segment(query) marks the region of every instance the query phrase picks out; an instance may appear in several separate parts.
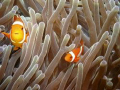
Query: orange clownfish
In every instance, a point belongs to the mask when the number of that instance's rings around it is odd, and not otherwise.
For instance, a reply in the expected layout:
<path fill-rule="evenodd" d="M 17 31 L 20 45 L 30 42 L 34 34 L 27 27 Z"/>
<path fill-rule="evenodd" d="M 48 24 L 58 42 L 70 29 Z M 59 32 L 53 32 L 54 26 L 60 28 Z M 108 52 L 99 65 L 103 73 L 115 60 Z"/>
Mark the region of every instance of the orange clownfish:
<path fill-rule="evenodd" d="M 81 39 L 81 43 L 80 41 L 81 45 L 80 48 L 76 48 L 71 51 L 70 52 L 66 54 L 65 59 L 65 61 L 70 62 L 75 62 L 75 63 L 79 61 L 80 59 L 80 57 L 79 56 L 83 54 L 84 48 L 84 44 L 82 40 Z"/>
<path fill-rule="evenodd" d="M 20 16 L 16 15 L 14 17 L 14 21 L 11 28 L 10 33 L 0 32 L 3 34 L 7 37 L 10 38 L 11 41 L 14 46 L 14 50 L 19 50 L 17 49 L 22 48 L 22 44 L 27 41 L 27 38 L 28 34 L 25 29 L 24 24 Z"/>

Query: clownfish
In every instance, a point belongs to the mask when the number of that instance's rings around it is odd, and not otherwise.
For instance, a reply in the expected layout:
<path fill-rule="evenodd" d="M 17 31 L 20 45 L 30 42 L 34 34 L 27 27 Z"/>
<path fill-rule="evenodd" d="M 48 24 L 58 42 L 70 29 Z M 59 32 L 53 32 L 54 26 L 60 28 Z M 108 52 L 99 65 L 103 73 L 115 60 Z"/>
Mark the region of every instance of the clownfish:
<path fill-rule="evenodd" d="M 13 50 L 19 50 L 17 49 L 22 48 L 22 44 L 27 41 L 27 36 L 29 35 L 28 32 L 26 32 L 23 21 L 22 20 L 20 16 L 18 15 L 14 15 L 14 21 L 11 27 L 10 33 L 2 32 L 0 32 L 6 36 L 6 37 L 10 38 L 11 41 L 14 46 Z"/>
<path fill-rule="evenodd" d="M 81 45 L 80 48 L 76 48 L 71 51 L 68 53 L 67 53 L 65 57 L 65 61 L 70 62 L 75 62 L 75 63 L 79 61 L 80 59 L 80 55 L 82 55 L 84 50 L 84 44 L 82 40 L 80 41 Z"/>

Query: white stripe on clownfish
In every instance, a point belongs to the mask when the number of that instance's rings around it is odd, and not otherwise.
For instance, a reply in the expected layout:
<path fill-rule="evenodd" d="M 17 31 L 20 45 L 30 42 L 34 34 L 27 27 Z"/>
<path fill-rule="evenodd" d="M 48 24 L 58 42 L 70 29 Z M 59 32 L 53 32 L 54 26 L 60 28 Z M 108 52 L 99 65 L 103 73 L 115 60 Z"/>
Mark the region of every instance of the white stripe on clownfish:
<path fill-rule="evenodd" d="M 73 62 L 75 58 L 75 54 L 71 51 L 69 53 L 71 54 L 72 58 L 73 59 L 69 62 Z"/>
<path fill-rule="evenodd" d="M 24 26 L 22 22 L 18 21 L 16 21 L 12 24 L 14 25 L 18 24 L 19 25 Z"/>
<path fill-rule="evenodd" d="M 80 51 L 78 55 L 76 56 L 78 57 L 82 54 L 83 48 L 83 46 L 81 46 L 80 49 Z"/>
<path fill-rule="evenodd" d="M 23 43 L 25 40 L 26 34 L 26 30 L 23 28 L 24 35 L 23 40 L 18 43 Z"/>

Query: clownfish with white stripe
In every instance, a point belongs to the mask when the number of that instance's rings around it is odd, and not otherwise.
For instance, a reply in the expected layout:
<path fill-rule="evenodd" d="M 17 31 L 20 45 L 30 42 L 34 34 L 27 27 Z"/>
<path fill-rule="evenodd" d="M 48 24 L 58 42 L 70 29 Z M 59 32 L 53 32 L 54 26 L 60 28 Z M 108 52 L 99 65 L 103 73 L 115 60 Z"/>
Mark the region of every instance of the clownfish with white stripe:
<path fill-rule="evenodd" d="M 80 42 L 81 45 L 80 48 L 76 48 L 71 51 L 70 52 L 66 54 L 65 59 L 65 61 L 70 62 L 75 62 L 75 63 L 79 61 L 80 59 L 80 55 L 82 55 L 84 50 L 84 43 L 82 39 Z"/>
<path fill-rule="evenodd" d="M 17 49 L 22 48 L 22 44 L 27 41 L 27 36 L 29 35 L 28 32 L 26 32 L 23 21 L 22 20 L 20 16 L 18 15 L 14 15 L 14 21 L 11 28 L 10 33 L 2 32 L 0 32 L 6 36 L 6 37 L 10 38 L 11 41 L 14 46 L 13 50 L 19 50 Z"/>

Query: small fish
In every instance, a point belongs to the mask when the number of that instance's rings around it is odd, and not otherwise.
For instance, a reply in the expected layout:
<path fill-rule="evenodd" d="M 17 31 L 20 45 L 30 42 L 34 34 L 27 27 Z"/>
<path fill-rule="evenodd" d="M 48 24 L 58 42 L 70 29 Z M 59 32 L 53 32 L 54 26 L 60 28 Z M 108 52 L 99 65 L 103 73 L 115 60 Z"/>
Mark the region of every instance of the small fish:
<path fill-rule="evenodd" d="M 75 62 L 75 63 L 79 61 L 80 59 L 80 57 L 79 56 L 83 54 L 84 48 L 84 44 L 82 40 L 80 41 L 81 45 L 80 48 L 76 48 L 71 51 L 70 52 L 66 54 L 65 59 L 65 61 L 70 62 Z"/>
<path fill-rule="evenodd" d="M 11 41 L 14 46 L 13 50 L 19 50 L 17 49 L 22 48 L 22 44 L 27 41 L 27 36 L 29 35 L 26 31 L 24 25 L 24 24 L 20 16 L 18 15 L 14 15 L 14 21 L 11 28 L 10 33 L 2 32 L 0 32 L 6 36 L 6 37 L 10 38 Z"/>

